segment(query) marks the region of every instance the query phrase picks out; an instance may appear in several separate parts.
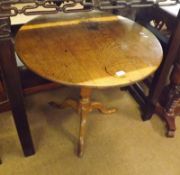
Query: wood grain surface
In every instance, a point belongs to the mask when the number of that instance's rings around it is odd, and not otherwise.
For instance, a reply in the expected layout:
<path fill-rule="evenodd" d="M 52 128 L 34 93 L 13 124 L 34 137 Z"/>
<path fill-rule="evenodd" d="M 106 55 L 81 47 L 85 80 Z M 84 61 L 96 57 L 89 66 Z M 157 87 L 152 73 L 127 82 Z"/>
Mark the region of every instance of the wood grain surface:
<path fill-rule="evenodd" d="M 24 64 L 30 69 L 41 76 L 52 81 L 67 85 L 76 86 L 103 88 L 113 86 L 123 86 L 128 85 L 143 79 L 150 75 L 157 69 L 161 62 L 163 53 L 161 46 L 155 36 L 143 27 L 128 19 L 120 16 L 116 16 L 105 12 L 85 12 L 87 13 L 65 14 L 51 15 L 38 17 L 22 27 L 16 36 L 15 43 L 16 52 Z"/>

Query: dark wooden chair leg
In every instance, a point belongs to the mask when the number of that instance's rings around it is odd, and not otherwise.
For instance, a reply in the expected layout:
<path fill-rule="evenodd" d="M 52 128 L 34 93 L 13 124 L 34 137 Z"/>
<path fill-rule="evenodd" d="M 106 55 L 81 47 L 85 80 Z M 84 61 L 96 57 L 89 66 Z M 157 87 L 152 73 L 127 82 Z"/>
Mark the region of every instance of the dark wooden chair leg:
<path fill-rule="evenodd" d="M 16 63 L 14 53 L 14 48 L 10 37 L 6 37 L 8 38 L 2 39 L 0 41 L 0 63 L 3 77 L 11 107 L 14 120 L 17 130 L 18 134 L 22 147 L 25 156 L 28 156 L 34 154 L 35 152 L 33 145 L 31 136 L 27 119 L 27 117 L 23 100 L 23 96 L 18 69 Z"/>

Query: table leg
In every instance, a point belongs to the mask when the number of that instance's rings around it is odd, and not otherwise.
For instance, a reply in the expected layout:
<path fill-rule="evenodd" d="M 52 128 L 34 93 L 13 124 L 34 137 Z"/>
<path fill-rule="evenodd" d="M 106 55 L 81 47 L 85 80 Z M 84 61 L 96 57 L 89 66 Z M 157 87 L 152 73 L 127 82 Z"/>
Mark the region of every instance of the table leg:
<path fill-rule="evenodd" d="M 87 117 L 88 113 L 95 109 L 98 110 L 104 114 L 110 114 L 116 112 L 117 109 L 115 108 L 106 108 L 102 103 L 98 102 L 94 102 L 90 100 L 91 95 L 92 93 L 92 89 L 90 88 L 81 87 L 80 93 L 81 99 L 77 101 L 71 99 L 67 99 L 60 104 L 59 104 L 55 102 L 50 102 L 48 103 L 52 106 L 60 109 L 70 107 L 72 108 L 80 114 L 80 124 L 79 135 L 78 152 L 78 156 L 81 157 L 83 156 L 84 148 L 84 141 L 86 125 L 87 121 Z"/>
<path fill-rule="evenodd" d="M 68 108 L 73 108 L 76 112 L 78 109 L 78 102 L 72 99 L 67 99 L 61 104 L 59 104 L 53 101 L 49 102 L 49 105 L 53 106 L 52 107 L 61 109 Z"/>
<path fill-rule="evenodd" d="M 78 156 L 81 157 L 83 156 L 84 148 L 84 139 L 86 126 L 87 120 L 87 115 L 91 110 L 90 98 L 92 91 L 92 89 L 86 88 L 81 88 L 80 96 L 81 95 L 79 110 L 80 116 L 81 117 L 80 120 L 80 128 L 79 139 L 78 152 Z"/>
<path fill-rule="evenodd" d="M 98 102 L 93 102 L 91 103 L 91 107 L 92 111 L 94 109 L 100 110 L 98 111 L 104 114 L 110 114 L 115 112 L 118 110 L 115 108 L 109 108 L 105 107 L 102 103 Z"/>
<path fill-rule="evenodd" d="M 9 38 L 1 40 L 0 43 L 0 51 L 1 49 L 0 56 L 0 63 L 3 77 L 6 88 L 12 111 L 14 120 L 18 134 L 25 157 L 31 155 L 35 153 L 29 128 L 28 122 L 23 100 L 23 94 L 22 89 L 20 83 L 20 79 L 14 55 L 14 48 L 10 38 Z"/>

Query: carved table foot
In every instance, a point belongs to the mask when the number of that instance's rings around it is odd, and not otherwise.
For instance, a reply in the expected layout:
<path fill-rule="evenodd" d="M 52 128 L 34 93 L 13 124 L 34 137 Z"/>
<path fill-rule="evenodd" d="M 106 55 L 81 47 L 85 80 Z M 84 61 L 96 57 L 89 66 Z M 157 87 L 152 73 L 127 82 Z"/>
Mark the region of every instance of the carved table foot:
<path fill-rule="evenodd" d="M 167 132 L 166 135 L 168 137 L 174 137 L 175 135 L 176 128 L 175 121 L 175 116 L 170 114 L 171 113 L 168 113 L 159 103 L 156 107 L 156 112 L 160 117 L 161 115 L 161 117 L 166 123 Z"/>
<path fill-rule="evenodd" d="M 166 135 L 168 135 L 166 136 L 171 138 L 175 136 L 175 131 L 168 130 Z"/>
<path fill-rule="evenodd" d="M 100 110 L 98 111 L 104 114 L 110 114 L 115 112 L 118 110 L 115 108 L 106 108 L 102 103 L 98 102 L 91 102 L 91 107 L 92 111 L 94 109 Z"/>
<path fill-rule="evenodd" d="M 163 116 L 165 116 L 165 119 L 167 127 L 167 135 L 166 133 L 167 137 L 174 137 L 175 135 L 176 126 L 175 125 L 175 116 L 169 116 L 167 113 Z"/>
<path fill-rule="evenodd" d="M 57 108 L 62 109 L 70 107 L 74 109 L 75 111 L 78 110 L 78 102 L 74 101 L 76 100 L 71 99 L 67 99 L 62 103 L 60 104 L 53 101 L 49 102 L 49 106 L 50 105 L 53 107 Z"/>
<path fill-rule="evenodd" d="M 88 88 L 81 88 L 81 92 L 80 93 L 81 99 L 78 101 L 77 101 L 70 99 L 66 99 L 63 103 L 59 104 L 55 102 L 49 102 L 50 105 L 54 107 L 62 109 L 63 108 L 71 107 L 72 108 L 80 114 L 80 130 L 79 135 L 78 152 L 78 156 L 81 157 L 83 156 L 84 148 L 84 142 L 85 130 L 87 121 L 87 117 L 88 113 L 95 109 L 99 110 L 101 113 L 106 114 L 110 114 L 114 112 L 118 109 L 114 108 L 107 109 L 102 103 L 98 102 L 92 102 L 91 103 L 90 98 L 92 91 L 92 89 Z"/>

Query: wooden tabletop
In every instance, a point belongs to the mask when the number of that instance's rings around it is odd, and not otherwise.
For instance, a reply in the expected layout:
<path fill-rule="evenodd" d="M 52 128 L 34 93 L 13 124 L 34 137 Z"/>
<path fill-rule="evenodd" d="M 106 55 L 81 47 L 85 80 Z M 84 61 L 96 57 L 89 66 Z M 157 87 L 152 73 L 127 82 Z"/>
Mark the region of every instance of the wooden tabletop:
<path fill-rule="evenodd" d="M 153 73 L 157 69 L 161 62 L 162 58 L 162 48 L 155 36 L 143 27 L 128 19 L 120 16 L 116 16 L 105 12 L 85 12 L 87 13 L 65 14 L 51 15 L 38 17 L 22 27 L 18 33 L 15 40 L 15 46 L 17 54 L 25 65 L 34 72 L 45 78 L 62 84 L 74 86 L 95 87 L 125 86 L 143 79 Z"/>

